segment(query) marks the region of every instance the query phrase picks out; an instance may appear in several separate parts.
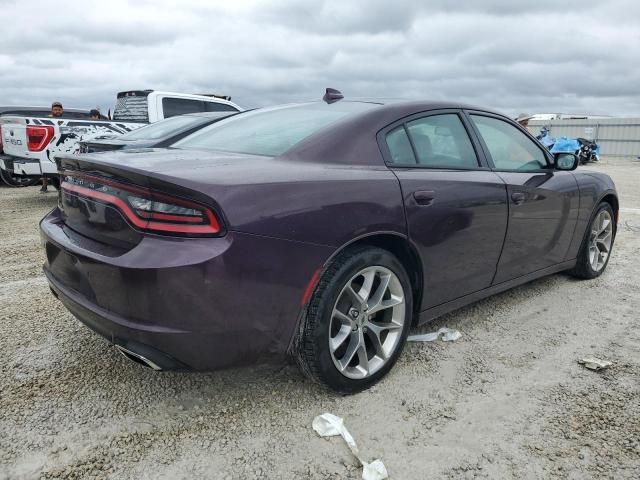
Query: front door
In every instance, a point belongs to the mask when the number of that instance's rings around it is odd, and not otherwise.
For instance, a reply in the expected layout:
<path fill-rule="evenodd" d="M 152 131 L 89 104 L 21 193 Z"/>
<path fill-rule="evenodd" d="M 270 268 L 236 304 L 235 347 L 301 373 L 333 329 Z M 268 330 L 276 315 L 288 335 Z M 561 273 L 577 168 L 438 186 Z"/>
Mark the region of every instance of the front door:
<path fill-rule="evenodd" d="M 579 206 L 579 196 L 577 182 L 572 172 L 554 170 L 545 151 L 528 135 L 517 127 L 499 118 L 485 114 L 471 113 L 469 117 L 479 136 L 495 173 L 506 182 L 509 205 L 509 225 L 494 284 L 504 282 L 562 262 L 566 259 L 567 253 L 575 228 Z"/>
<path fill-rule="evenodd" d="M 424 287 L 423 310 L 490 286 L 495 274 L 506 231 L 508 212 L 505 182 L 480 161 L 457 111 L 442 112 L 413 116 L 383 131 L 383 149 L 387 162 L 400 181 L 404 198 L 410 239 L 419 251 L 422 260 Z"/>

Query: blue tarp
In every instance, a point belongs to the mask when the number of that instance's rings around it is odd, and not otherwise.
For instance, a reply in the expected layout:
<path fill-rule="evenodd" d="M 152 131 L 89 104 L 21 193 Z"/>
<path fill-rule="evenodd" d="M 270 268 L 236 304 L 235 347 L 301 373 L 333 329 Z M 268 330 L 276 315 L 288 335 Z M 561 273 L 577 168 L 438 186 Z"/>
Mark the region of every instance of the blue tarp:
<path fill-rule="evenodd" d="M 551 149 L 551 153 L 574 153 L 580 148 L 580 144 L 576 139 L 565 137 L 557 137 L 555 143 Z"/>
<path fill-rule="evenodd" d="M 554 144 L 555 140 L 555 139 L 551 137 L 547 132 L 543 135 L 538 137 L 539 140 L 542 144 L 544 146 L 548 149 L 550 146 Z"/>

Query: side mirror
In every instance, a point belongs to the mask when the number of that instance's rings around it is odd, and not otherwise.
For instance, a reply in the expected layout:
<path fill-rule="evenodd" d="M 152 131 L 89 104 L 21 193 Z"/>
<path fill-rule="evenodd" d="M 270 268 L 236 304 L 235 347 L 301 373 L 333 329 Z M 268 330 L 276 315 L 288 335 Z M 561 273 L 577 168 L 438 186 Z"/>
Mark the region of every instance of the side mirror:
<path fill-rule="evenodd" d="M 568 171 L 575 170 L 578 165 L 578 160 L 577 156 L 571 153 L 557 153 L 554 155 L 555 163 L 555 167 L 557 170 Z"/>

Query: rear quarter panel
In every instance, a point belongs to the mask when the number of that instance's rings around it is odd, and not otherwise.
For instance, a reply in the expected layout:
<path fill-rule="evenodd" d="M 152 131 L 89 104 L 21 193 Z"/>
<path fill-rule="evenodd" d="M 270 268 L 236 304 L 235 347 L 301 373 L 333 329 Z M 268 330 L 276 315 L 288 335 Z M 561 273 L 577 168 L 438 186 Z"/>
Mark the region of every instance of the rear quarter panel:
<path fill-rule="evenodd" d="M 231 164 L 193 169 L 184 172 L 180 179 L 160 173 L 155 174 L 150 180 L 152 188 L 155 179 L 178 183 L 185 187 L 202 192 L 214 200 L 224 213 L 229 230 L 302 242 L 338 247 L 356 238 L 380 232 L 407 233 L 401 192 L 396 176 L 384 166 L 349 166 L 311 162 L 307 163 L 257 157 L 251 160 L 243 160 L 243 169 Z"/>

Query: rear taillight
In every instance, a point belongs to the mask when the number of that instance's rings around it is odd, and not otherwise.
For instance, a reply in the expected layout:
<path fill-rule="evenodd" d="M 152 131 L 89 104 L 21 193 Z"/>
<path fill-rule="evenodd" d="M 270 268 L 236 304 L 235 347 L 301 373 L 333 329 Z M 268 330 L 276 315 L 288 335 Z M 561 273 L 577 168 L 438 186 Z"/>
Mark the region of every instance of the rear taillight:
<path fill-rule="evenodd" d="M 26 131 L 28 150 L 34 152 L 42 151 L 49 143 L 53 137 L 54 133 L 54 126 L 40 126 L 30 125 L 26 127 Z"/>
<path fill-rule="evenodd" d="M 128 185 L 95 176 L 66 172 L 62 176 L 61 191 L 71 193 L 103 203 L 115 206 L 133 226 L 141 230 L 154 233 L 190 236 L 213 236 L 221 234 L 221 227 L 216 215 L 208 206 L 141 187 Z"/>

